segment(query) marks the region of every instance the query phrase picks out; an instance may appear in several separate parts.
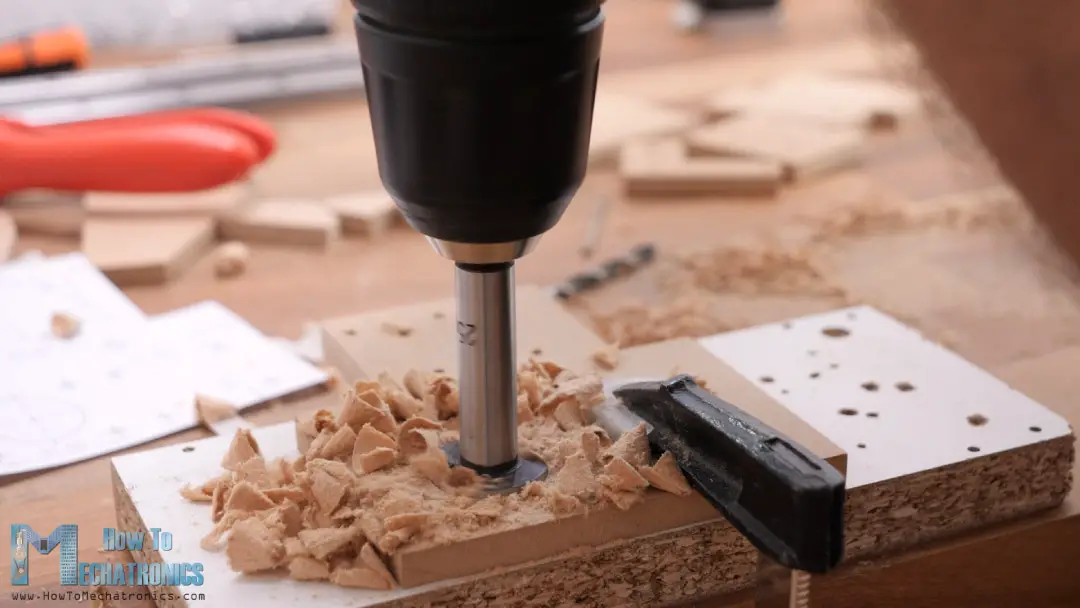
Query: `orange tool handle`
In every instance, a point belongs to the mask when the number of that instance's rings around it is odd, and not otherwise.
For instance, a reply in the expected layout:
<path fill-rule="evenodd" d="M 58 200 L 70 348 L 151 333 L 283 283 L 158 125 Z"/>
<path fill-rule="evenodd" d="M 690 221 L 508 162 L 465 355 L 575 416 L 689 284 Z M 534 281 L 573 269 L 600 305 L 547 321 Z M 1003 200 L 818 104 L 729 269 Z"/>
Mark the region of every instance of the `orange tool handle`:
<path fill-rule="evenodd" d="M 243 178 L 258 162 L 259 152 L 255 143 L 245 136 L 229 129 L 199 124 L 164 124 L 137 128 L 76 130 L 66 133 L 62 130 L 46 135 L 0 124 L 0 195 L 19 190 L 43 188 L 61 191 L 158 192 L 182 192 L 209 189 Z"/>
<path fill-rule="evenodd" d="M 84 69 L 89 62 L 89 47 L 88 42 L 82 31 L 77 28 L 64 28 L 58 30 L 43 32 L 24 38 L 0 43 L 0 74 L 7 75 L 26 74 L 67 68 L 74 69 Z"/>
<path fill-rule="evenodd" d="M 251 139 L 258 151 L 258 162 L 265 161 L 276 149 L 276 136 L 273 130 L 266 122 L 251 114 L 220 108 L 207 107 L 162 111 L 143 114 L 27 128 L 46 134 L 83 132 L 84 130 L 137 128 L 167 124 L 201 124 L 235 130 Z M 15 122 L 9 119 L 0 118 L 0 122 Z"/>

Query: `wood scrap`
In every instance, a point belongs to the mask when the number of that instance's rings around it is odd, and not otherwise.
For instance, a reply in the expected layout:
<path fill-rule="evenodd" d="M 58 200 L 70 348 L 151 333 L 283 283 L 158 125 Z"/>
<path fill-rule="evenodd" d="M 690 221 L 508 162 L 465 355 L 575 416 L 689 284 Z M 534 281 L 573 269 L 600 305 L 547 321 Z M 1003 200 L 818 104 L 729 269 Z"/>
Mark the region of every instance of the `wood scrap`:
<path fill-rule="evenodd" d="M 227 436 L 235 434 L 238 430 L 251 428 L 240 415 L 238 409 L 230 403 L 205 395 L 196 395 L 194 405 L 197 419 L 200 424 L 217 435 Z"/>
<path fill-rule="evenodd" d="M 687 136 L 692 151 L 700 153 L 760 159 L 778 162 L 783 165 L 785 181 L 799 180 L 853 166 L 861 161 L 864 134 L 857 128 L 819 125 L 793 119 L 749 114 L 737 116 L 728 120 L 696 129 Z"/>
<path fill-rule="evenodd" d="M 82 252 L 111 280 L 120 286 L 161 284 L 174 279 L 191 267 L 213 242 L 215 224 L 212 218 L 117 218 L 90 218 L 84 226 L 82 238 Z"/>
<path fill-rule="evenodd" d="M 172 216 L 216 216 L 232 211 L 249 198 L 251 189 L 248 183 L 233 183 L 206 191 L 171 193 L 127 193 L 95 192 L 87 193 L 82 201 L 87 214 L 93 216 L 149 216 L 153 217 Z"/>
<path fill-rule="evenodd" d="M 237 241 L 326 248 L 339 236 L 341 228 L 339 219 L 330 209 L 314 201 L 278 199 L 251 203 L 232 213 L 222 216 L 220 224 L 220 233 L 223 238 Z"/>
<path fill-rule="evenodd" d="M 756 197 L 775 197 L 781 186 L 785 172 L 781 163 L 766 159 L 744 158 L 713 158 L 691 157 L 689 146 L 679 138 L 639 140 L 625 144 L 620 151 L 619 170 L 625 191 L 630 196 L 676 195 L 698 195 Z"/>
<path fill-rule="evenodd" d="M 716 94 L 706 102 L 707 107 L 714 115 L 727 116 L 734 114 L 764 114 L 805 120 L 821 124 L 865 128 L 892 128 L 918 112 L 921 103 L 917 92 L 885 80 L 825 74 L 804 73 L 787 76 L 760 86 L 729 89 Z"/>
<path fill-rule="evenodd" d="M 250 256 L 250 251 L 246 244 L 236 241 L 221 243 L 214 252 L 214 273 L 219 278 L 234 278 L 245 272 Z"/>
<path fill-rule="evenodd" d="M 71 314 L 64 312 L 54 312 L 50 319 L 50 331 L 56 337 L 65 340 L 69 340 L 75 337 L 79 332 L 81 328 L 81 321 Z"/>
<path fill-rule="evenodd" d="M 18 229 L 15 221 L 9 213 L 0 208 L 0 264 L 11 258 L 18 238 Z"/>
<path fill-rule="evenodd" d="M 701 118 L 697 113 L 658 104 L 633 97 L 610 93 L 600 89 L 596 95 L 594 107 L 589 156 L 589 162 L 601 162 L 615 158 L 622 144 L 633 139 L 645 137 L 679 134 L 700 123 Z"/>
<path fill-rule="evenodd" d="M 21 234 L 66 237 L 80 236 L 86 213 L 83 208 L 81 196 L 66 195 L 43 191 L 27 191 L 3 197 L 3 212 L 11 218 Z"/>
<path fill-rule="evenodd" d="M 323 203 L 336 213 L 340 221 L 342 234 L 372 237 L 378 236 L 403 223 L 403 216 L 389 194 L 382 190 L 358 193 L 329 198 Z"/>

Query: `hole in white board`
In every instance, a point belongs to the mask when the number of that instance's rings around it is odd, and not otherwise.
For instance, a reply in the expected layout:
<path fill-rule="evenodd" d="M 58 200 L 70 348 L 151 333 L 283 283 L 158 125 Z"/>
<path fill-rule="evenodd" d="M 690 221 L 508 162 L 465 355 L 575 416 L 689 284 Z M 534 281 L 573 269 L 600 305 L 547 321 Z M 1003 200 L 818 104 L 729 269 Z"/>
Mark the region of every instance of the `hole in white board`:
<path fill-rule="evenodd" d="M 344 330 L 344 333 L 349 336 L 353 336 L 357 335 L 357 330 L 352 328 L 348 328 Z"/>
<path fill-rule="evenodd" d="M 839 368 L 839 364 L 837 363 L 830 363 L 829 366 L 830 369 L 837 369 Z"/>
<path fill-rule="evenodd" d="M 433 318 L 436 319 L 441 319 L 445 318 L 445 314 L 439 311 L 437 311 L 433 313 Z"/>
<path fill-rule="evenodd" d="M 1028 429 L 1032 432 L 1033 432 L 1037 433 L 1042 431 L 1041 427 L 1036 426 L 1032 426 Z"/>
<path fill-rule="evenodd" d="M 979 447 L 975 446 L 970 446 L 967 448 L 969 452 L 973 452 L 973 453 L 981 451 Z"/>
<path fill-rule="evenodd" d="M 867 411 L 866 416 L 870 418 L 878 418 L 880 413 L 876 412 L 868 412 Z"/>
<path fill-rule="evenodd" d="M 981 414 L 976 413 L 968 416 L 967 419 L 968 423 L 973 426 L 982 426 L 988 423 L 989 421 L 987 417 Z"/>
<path fill-rule="evenodd" d="M 781 394 L 785 394 L 785 395 L 789 393 L 788 389 L 782 389 L 781 392 Z"/>
<path fill-rule="evenodd" d="M 543 354 L 541 349 L 539 348 L 534 348 L 530 353 L 534 356 L 540 356 Z"/>
<path fill-rule="evenodd" d="M 865 390 L 872 392 L 878 391 L 879 387 L 876 382 L 865 382 L 860 386 Z"/>
<path fill-rule="evenodd" d="M 818 351 L 814 350 L 810 350 L 806 353 L 810 356 L 816 356 L 818 353 Z"/>
<path fill-rule="evenodd" d="M 444 368 L 436 368 L 432 371 L 437 374 L 441 374 L 445 373 L 445 372 Z"/>
<path fill-rule="evenodd" d="M 834 326 L 822 329 L 822 334 L 828 337 L 835 338 L 841 338 L 846 337 L 850 335 L 850 331 L 842 327 Z"/>
<path fill-rule="evenodd" d="M 859 443 L 858 442 L 857 447 L 861 449 L 865 449 L 866 448 L 866 444 L 864 443 Z"/>
<path fill-rule="evenodd" d="M 188 453 L 192 452 L 196 449 L 195 448 L 191 446 L 187 446 L 182 449 L 183 452 Z"/>
<path fill-rule="evenodd" d="M 785 322 L 782 324 L 782 328 L 786 330 L 791 329 L 792 326 L 790 322 Z"/>
<path fill-rule="evenodd" d="M 773 383 L 775 379 L 770 376 L 762 376 L 759 380 L 763 383 Z"/>
<path fill-rule="evenodd" d="M 850 320 L 856 320 L 857 316 L 854 312 L 847 312 L 846 317 Z"/>
<path fill-rule="evenodd" d="M 820 377 L 820 372 L 813 372 L 809 374 L 809 378 L 814 379 L 816 379 Z"/>
<path fill-rule="evenodd" d="M 850 416 L 854 416 L 858 414 L 858 410 L 851 408 L 843 408 L 839 410 L 840 415 Z"/>
<path fill-rule="evenodd" d="M 909 392 L 915 390 L 915 386 L 907 381 L 902 381 L 895 384 L 896 389 L 902 392 Z"/>

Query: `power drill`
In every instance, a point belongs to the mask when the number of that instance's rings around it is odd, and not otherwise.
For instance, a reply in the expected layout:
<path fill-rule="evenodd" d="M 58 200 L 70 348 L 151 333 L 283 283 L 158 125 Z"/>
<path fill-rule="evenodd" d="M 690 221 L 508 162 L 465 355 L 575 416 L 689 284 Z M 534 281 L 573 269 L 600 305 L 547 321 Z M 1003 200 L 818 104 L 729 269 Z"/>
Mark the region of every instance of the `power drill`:
<path fill-rule="evenodd" d="M 438 253 L 455 262 L 460 406 L 460 442 L 446 448 L 452 463 L 478 471 L 495 491 L 519 487 L 546 474 L 543 462 L 519 458 L 517 446 L 517 403 L 514 285 L 514 261 L 532 250 L 541 235 L 557 223 L 583 181 L 586 170 L 604 19 L 599 0 L 546 0 L 541 10 L 531 10 L 504 0 L 354 0 L 356 30 L 381 180 L 409 224 L 427 237 Z"/>

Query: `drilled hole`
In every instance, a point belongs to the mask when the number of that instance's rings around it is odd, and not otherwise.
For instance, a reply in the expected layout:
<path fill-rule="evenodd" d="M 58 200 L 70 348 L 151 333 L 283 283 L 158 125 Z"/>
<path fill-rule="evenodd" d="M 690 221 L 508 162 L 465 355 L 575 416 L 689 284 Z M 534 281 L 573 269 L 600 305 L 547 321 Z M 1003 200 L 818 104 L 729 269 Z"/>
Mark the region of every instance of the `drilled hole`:
<path fill-rule="evenodd" d="M 815 379 L 820 377 L 820 372 L 813 372 L 809 374 L 809 376 L 811 379 Z"/>
<path fill-rule="evenodd" d="M 867 411 L 866 416 L 870 418 L 878 418 L 880 413 L 876 412 L 868 412 Z"/>
<path fill-rule="evenodd" d="M 851 408 L 843 408 L 839 410 L 840 415 L 850 416 L 854 416 L 858 414 L 858 410 Z"/>
<path fill-rule="evenodd" d="M 1032 426 L 1028 429 L 1032 432 L 1038 433 L 1042 431 L 1041 427 L 1036 426 Z"/>
<path fill-rule="evenodd" d="M 763 383 L 773 383 L 775 379 L 770 376 L 764 376 L 759 379 Z"/>
<path fill-rule="evenodd" d="M 872 392 L 878 391 L 879 387 L 877 383 L 873 382 L 865 382 L 860 386 L 865 390 Z"/>
<path fill-rule="evenodd" d="M 791 329 L 792 326 L 790 322 L 785 322 L 782 324 L 782 328 L 786 330 Z"/>
<path fill-rule="evenodd" d="M 988 423 L 988 418 L 981 414 L 972 414 L 967 417 L 968 423 L 973 426 L 982 426 Z"/>
<path fill-rule="evenodd" d="M 856 320 L 857 316 L 854 312 L 847 312 L 846 317 L 850 320 Z"/>
<path fill-rule="evenodd" d="M 445 370 L 442 368 L 436 368 L 432 371 L 437 374 L 441 374 L 445 373 Z"/>
<path fill-rule="evenodd" d="M 433 318 L 439 320 L 444 319 L 446 315 L 442 312 L 441 311 L 437 311 L 433 313 Z"/>
<path fill-rule="evenodd" d="M 183 452 L 188 453 L 193 452 L 195 448 L 191 446 L 187 446 L 183 448 L 182 449 Z"/>
<path fill-rule="evenodd" d="M 822 330 L 822 334 L 828 337 L 837 338 L 841 338 L 846 337 L 850 335 L 850 331 L 845 328 L 841 327 L 827 327 Z"/>
<path fill-rule="evenodd" d="M 835 363 L 830 363 L 829 366 L 830 369 L 837 369 L 839 368 L 839 364 Z"/>
<path fill-rule="evenodd" d="M 788 389 L 782 389 L 781 392 L 781 394 L 785 394 L 785 395 L 789 393 Z"/>
<path fill-rule="evenodd" d="M 818 351 L 814 350 L 810 350 L 806 353 L 810 356 L 816 356 L 818 353 Z"/>
<path fill-rule="evenodd" d="M 895 384 L 896 389 L 902 392 L 909 392 L 915 390 L 915 386 L 908 382 L 902 381 Z"/>
<path fill-rule="evenodd" d="M 534 348 L 530 353 L 534 356 L 540 356 L 543 354 L 541 349 L 539 348 Z"/>
<path fill-rule="evenodd" d="M 865 449 L 866 448 L 866 444 L 864 443 L 859 443 L 858 442 L 857 447 L 861 449 Z"/>
<path fill-rule="evenodd" d="M 349 336 L 353 336 L 357 335 L 357 330 L 352 328 L 344 329 L 344 333 Z"/>
<path fill-rule="evenodd" d="M 977 453 L 975 452 L 980 452 L 981 450 L 979 447 L 975 446 L 970 446 L 966 449 L 970 452 Z"/>

